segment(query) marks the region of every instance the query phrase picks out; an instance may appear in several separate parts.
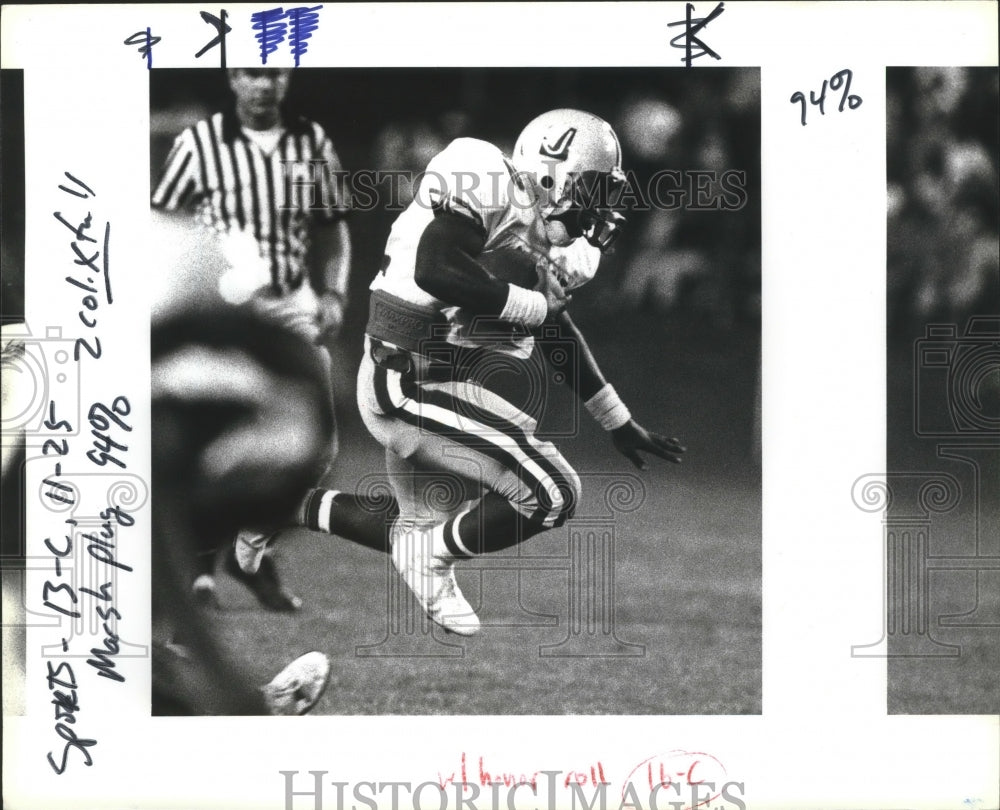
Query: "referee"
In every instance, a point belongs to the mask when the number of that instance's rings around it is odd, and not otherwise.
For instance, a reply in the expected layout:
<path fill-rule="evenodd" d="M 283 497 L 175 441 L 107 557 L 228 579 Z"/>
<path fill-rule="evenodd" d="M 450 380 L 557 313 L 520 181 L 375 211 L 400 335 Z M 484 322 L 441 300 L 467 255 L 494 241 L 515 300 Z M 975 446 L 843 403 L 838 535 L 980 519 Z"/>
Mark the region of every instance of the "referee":
<path fill-rule="evenodd" d="M 343 320 L 350 262 L 350 239 L 335 178 L 341 166 L 329 138 L 320 125 L 304 118 L 285 114 L 282 107 L 291 79 L 291 70 L 231 69 L 226 74 L 233 97 L 232 106 L 194 124 L 178 134 L 152 198 L 152 207 L 166 211 L 190 211 L 205 229 L 205 239 L 218 239 L 229 265 L 218 277 L 218 290 L 229 304 L 243 306 L 320 344 L 337 335 Z M 230 550 L 226 559 L 226 569 L 249 587 L 267 608 L 292 612 L 301 606 L 301 600 L 281 587 L 273 562 L 268 556 L 256 575 L 241 572 Z M 205 605 L 216 605 L 213 556 L 206 554 L 193 585 L 196 598 Z M 260 537 L 249 529 L 241 534 Z"/>

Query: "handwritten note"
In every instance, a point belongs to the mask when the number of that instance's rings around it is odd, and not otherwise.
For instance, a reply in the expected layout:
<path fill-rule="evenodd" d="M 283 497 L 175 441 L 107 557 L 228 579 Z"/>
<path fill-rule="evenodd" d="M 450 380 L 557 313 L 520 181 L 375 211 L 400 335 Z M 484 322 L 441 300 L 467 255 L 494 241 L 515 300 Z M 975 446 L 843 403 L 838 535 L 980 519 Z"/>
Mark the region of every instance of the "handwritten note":
<path fill-rule="evenodd" d="M 98 323 L 98 312 L 102 304 L 110 306 L 113 302 L 109 257 L 111 227 L 110 222 L 105 222 L 100 239 L 88 233 L 94 225 L 92 213 L 89 209 L 82 213 L 82 207 L 65 213 L 61 210 L 54 211 L 53 216 L 71 232 L 73 237 L 69 244 L 74 257 L 72 270 L 65 278 L 66 282 L 82 291 L 78 319 L 91 333 L 96 333 Z M 79 360 L 82 348 L 93 358 L 100 359 L 102 351 L 100 337 L 94 334 L 76 338 L 74 350 L 74 360 Z M 85 182 L 66 171 L 65 175 L 72 186 L 58 185 L 60 190 L 78 199 L 87 200 L 97 195 Z"/>
<path fill-rule="evenodd" d="M 685 55 L 681 60 L 687 68 L 692 67 L 693 60 L 707 55 L 716 60 L 720 60 L 721 56 L 705 43 L 703 39 L 697 35 L 725 11 L 724 3 L 720 2 L 707 17 L 693 18 L 694 5 L 689 2 L 686 6 L 686 18 L 680 21 L 669 23 L 668 27 L 684 26 L 683 32 L 672 39 L 670 43 L 671 47 L 684 50 Z"/>
<path fill-rule="evenodd" d="M 289 8 L 277 7 L 251 13 L 249 19 L 249 28 L 257 43 L 261 65 L 267 65 L 269 59 L 286 41 L 295 67 L 299 67 L 308 49 L 310 39 L 320 26 L 320 12 L 322 5 Z M 205 11 L 200 12 L 201 21 L 215 28 L 215 36 L 194 54 L 197 60 L 215 48 L 219 49 L 220 68 L 226 69 L 227 65 L 226 37 L 233 31 L 233 26 L 227 22 L 228 12 L 221 8 L 218 16 Z M 136 47 L 139 55 L 145 59 L 147 70 L 153 67 L 153 47 L 162 41 L 162 37 L 154 35 L 151 26 L 127 36 L 122 42 L 129 47 Z"/>
<path fill-rule="evenodd" d="M 102 479 L 104 469 L 127 470 L 132 406 L 124 392 L 88 403 L 81 399 L 80 385 L 51 386 L 46 416 L 42 423 L 43 499 L 54 518 L 42 543 L 49 556 L 50 572 L 38 595 L 42 608 L 62 618 L 60 644 L 47 650 L 46 680 L 53 710 L 55 742 L 45 755 L 52 770 L 61 775 L 75 765 L 92 766 L 97 738 L 82 731 L 88 708 L 86 696 L 86 673 L 121 684 L 127 679 L 119 667 L 121 610 L 116 606 L 118 578 L 135 570 L 122 546 L 136 518 L 119 502 L 117 480 Z M 64 312 L 68 323 L 57 328 L 60 335 L 65 327 L 74 330 L 72 372 L 78 380 L 81 365 L 99 364 L 106 355 L 105 314 L 115 303 L 110 252 L 112 225 L 96 211 L 97 185 L 67 170 L 57 186 L 60 204 L 51 214 L 57 224 L 53 235 L 63 240 L 68 230 L 67 266 L 57 267 L 55 282 L 68 285 L 77 304 Z M 93 488 L 95 481 L 110 486 Z M 69 375 L 61 370 L 56 377 Z"/>
<path fill-rule="evenodd" d="M 458 762 L 445 770 L 437 770 L 436 779 L 416 783 L 404 781 L 361 781 L 354 783 L 326 779 L 328 771 L 310 769 L 311 781 L 293 769 L 277 771 L 283 777 L 286 806 L 292 807 L 294 798 L 312 798 L 315 807 L 324 806 L 325 785 L 334 787 L 336 798 L 329 806 L 345 807 L 345 791 L 350 786 L 353 800 L 373 808 L 380 803 L 394 808 L 404 806 L 420 807 L 422 795 L 438 793 L 436 800 L 441 807 L 515 807 L 522 794 L 535 797 L 534 807 L 594 807 L 640 810 L 669 807 L 673 810 L 693 810 L 711 807 L 715 810 L 746 810 L 745 784 L 730 777 L 721 761 L 710 753 L 676 749 L 643 760 L 625 774 L 614 774 L 601 757 L 582 763 L 571 763 L 571 767 L 547 769 L 513 768 L 485 755 L 462 752 Z"/>
<path fill-rule="evenodd" d="M 854 110 L 861 106 L 863 101 L 861 97 L 850 92 L 853 73 L 850 69 L 843 69 L 834 74 L 829 80 L 824 79 L 818 97 L 813 90 L 809 90 L 809 104 L 818 108 L 821 115 L 825 115 L 825 104 L 827 96 L 827 88 L 835 91 L 843 89 L 838 106 L 838 112 L 844 112 L 846 105 L 849 110 Z M 801 125 L 806 127 L 808 109 L 805 95 L 800 91 L 796 91 L 791 95 L 790 104 L 801 104 Z"/>

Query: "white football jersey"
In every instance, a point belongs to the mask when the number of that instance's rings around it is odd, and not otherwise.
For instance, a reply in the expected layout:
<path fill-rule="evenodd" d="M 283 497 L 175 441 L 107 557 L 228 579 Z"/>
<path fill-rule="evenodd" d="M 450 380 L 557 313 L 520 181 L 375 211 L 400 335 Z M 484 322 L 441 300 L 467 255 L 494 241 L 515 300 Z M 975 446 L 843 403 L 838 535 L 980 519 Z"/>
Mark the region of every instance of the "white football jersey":
<path fill-rule="evenodd" d="M 461 346 L 478 346 L 526 358 L 534 348 L 531 335 L 489 334 L 490 329 L 473 330 L 473 319 L 470 314 L 435 298 L 419 287 L 414 278 L 417 249 L 422 234 L 440 208 L 469 218 L 486 232 L 484 253 L 507 250 L 523 251 L 536 257 L 539 280 L 534 289 L 540 289 L 543 272 L 556 280 L 569 292 L 593 278 L 599 264 L 600 250 L 580 238 L 564 248 L 551 245 L 545 235 L 544 224 L 537 209 L 531 184 L 518 177 L 515 169 L 498 148 L 482 140 L 463 138 L 454 141 L 430 161 L 416 192 L 415 198 L 393 224 L 385 250 L 383 269 L 369 287 L 373 290 L 381 290 L 415 305 L 437 309 L 447 317 L 451 325 L 448 342 Z"/>

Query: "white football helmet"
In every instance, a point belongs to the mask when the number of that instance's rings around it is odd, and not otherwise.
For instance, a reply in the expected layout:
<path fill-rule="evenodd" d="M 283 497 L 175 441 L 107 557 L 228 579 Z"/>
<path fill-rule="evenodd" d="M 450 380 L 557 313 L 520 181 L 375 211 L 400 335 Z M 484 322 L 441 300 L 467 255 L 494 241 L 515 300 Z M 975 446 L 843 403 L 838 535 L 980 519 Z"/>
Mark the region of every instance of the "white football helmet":
<path fill-rule="evenodd" d="M 617 238 L 626 218 L 612 209 L 626 182 L 621 166 L 621 148 L 616 133 L 605 120 L 586 112 L 569 109 L 558 109 L 544 113 L 529 123 L 520 134 L 513 150 L 512 163 L 517 171 L 528 175 L 534 180 L 540 210 L 544 219 L 562 222 L 573 239 L 580 236 L 603 251 Z"/>

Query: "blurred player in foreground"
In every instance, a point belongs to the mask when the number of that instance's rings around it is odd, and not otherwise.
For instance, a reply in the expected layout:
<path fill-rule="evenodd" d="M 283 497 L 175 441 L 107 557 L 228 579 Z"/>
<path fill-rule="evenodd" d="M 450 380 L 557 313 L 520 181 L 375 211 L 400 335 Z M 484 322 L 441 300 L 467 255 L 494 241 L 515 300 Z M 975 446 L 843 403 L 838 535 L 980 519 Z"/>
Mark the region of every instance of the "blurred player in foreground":
<path fill-rule="evenodd" d="M 340 328 L 345 305 L 350 261 L 350 240 L 332 173 L 341 167 L 328 135 L 317 123 L 281 112 L 291 78 L 291 70 L 233 69 L 226 72 L 234 106 L 186 128 L 177 137 L 152 198 L 153 208 L 165 211 L 193 211 L 197 222 L 206 228 L 204 240 L 221 239 L 232 268 L 220 279 L 219 290 L 227 303 L 245 307 L 318 343 L 333 339 Z M 295 611 L 302 601 L 281 586 L 271 559 L 249 576 L 236 566 L 231 547 L 226 554 L 227 570 L 251 588 L 266 608 Z M 195 593 L 207 604 L 215 604 L 214 554 L 206 554 L 194 580 Z M 239 534 L 244 543 L 264 542 L 257 530 L 245 526 Z"/>
<path fill-rule="evenodd" d="M 293 330 L 251 309 L 227 305 L 218 292 L 219 281 L 232 268 L 220 242 L 205 242 L 186 221 L 154 213 L 153 254 L 168 272 L 157 274 L 163 286 L 154 292 L 151 364 L 153 459 L 153 520 L 154 712 L 160 714 L 297 714 L 307 710 L 320 698 L 329 676 L 329 661 L 317 651 L 299 657 L 262 689 L 251 683 L 245 671 L 252 662 L 218 638 L 189 585 L 204 556 L 227 544 L 240 526 L 252 526 L 267 534 L 294 525 L 313 484 L 330 463 L 335 434 L 326 351 Z M 396 514 L 390 498 L 374 506 L 352 496 L 340 496 L 337 529 L 355 541 L 384 551 L 387 525 Z"/>
<path fill-rule="evenodd" d="M 218 535 L 237 530 L 245 518 L 278 529 L 288 522 L 303 492 L 326 463 L 325 448 L 334 428 L 324 385 L 325 376 L 315 348 L 292 333 L 249 312 L 222 308 L 213 313 L 184 313 L 156 323 L 152 336 L 153 477 L 154 611 L 157 643 L 154 662 L 154 712 L 158 714 L 298 714 L 312 707 L 322 694 L 329 676 L 329 661 L 316 651 L 296 659 L 261 691 L 251 687 L 231 651 L 226 651 L 190 597 L 187 585 L 201 555 L 216 548 Z"/>
<path fill-rule="evenodd" d="M 642 469 L 644 452 L 678 463 L 684 450 L 677 440 L 650 433 L 632 419 L 629 410 L 603 376 L 584 339 L 565 310 L 571 292 L 594 277 L 601 255 L 616 239 L 625 219 L 612 208 L 624 185 L 619 140 L 609 124 L 587 112 L 554 109 L 531 122 L 519 136 L 511 160 L 486 141 L 457 139 L 431 160 L 415 199 L 392 225 L 381 273 L 373 280 L 365 353 L 359 373 L 358 401 L 367 428 L 386 449 L 387 468 L 401 513 L 393 529 L 392 560 L 428 616 L 449 631 L 469 636 L 479 630 L 480 621 L 458 587 L 454 571 L 456 561 L 510 547 L 570 519 L 580 496 L 580 478 L 553 444 L 536 439 L 534 419 L 471 380 L 459 358 L 463 352 L 499 353 L 525 359 L 532 355 L 537 328 L 552 324 L 577 346 L 577 362 L 561 366 L 568 384 L 611 438 L 615 448 Z M 454 511 L 436 507 L 434 489 L 446 480 L 462 482 L 473 498 Z M 551 349 L 543 338 L 537 343 L 544 354 Z"/>

